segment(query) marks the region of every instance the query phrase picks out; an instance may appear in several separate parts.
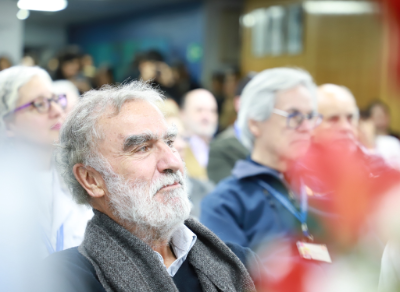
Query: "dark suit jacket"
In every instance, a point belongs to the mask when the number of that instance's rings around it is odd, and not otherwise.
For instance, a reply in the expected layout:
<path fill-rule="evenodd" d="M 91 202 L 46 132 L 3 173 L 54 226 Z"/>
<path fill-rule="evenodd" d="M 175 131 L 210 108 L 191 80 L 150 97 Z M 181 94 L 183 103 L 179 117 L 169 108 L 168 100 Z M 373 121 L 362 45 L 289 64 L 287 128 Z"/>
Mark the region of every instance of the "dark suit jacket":
<path fill-rule="evenodd" d="M 216 184 L 221 180 L 231 175 L 231 172 L 237 160 L 245 159 L 250 153 L 241 143 L 236 137 L 233 125 L 221 133 L 211 142 L 210 146 L 209 159 L 207 169 L 208 178 Z"/>

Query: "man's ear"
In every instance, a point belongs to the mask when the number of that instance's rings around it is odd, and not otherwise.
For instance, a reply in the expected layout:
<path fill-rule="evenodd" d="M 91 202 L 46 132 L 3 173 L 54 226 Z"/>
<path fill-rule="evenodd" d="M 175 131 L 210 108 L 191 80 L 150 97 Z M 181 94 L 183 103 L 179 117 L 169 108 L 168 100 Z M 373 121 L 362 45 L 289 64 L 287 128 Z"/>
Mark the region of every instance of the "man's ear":
<path fill-rule="evenodd" d="M 103 197 L 106 193 L 106 186 L 104 181 L 101 175 L 98 171 L 91 167 L 85 166 L 80 163 L 74 165 L 73 170 L 75 177 L 81 185 L 87 192 L 92 198 L 98 198 Z"/>
<path fill-rule="evenodd" d="M 259 137 L 260 133 L 260 125 L 259 127 L 260 122 L 250 119 L 248 121 L 248 126 L 250 131 L 255 137 Z"/>

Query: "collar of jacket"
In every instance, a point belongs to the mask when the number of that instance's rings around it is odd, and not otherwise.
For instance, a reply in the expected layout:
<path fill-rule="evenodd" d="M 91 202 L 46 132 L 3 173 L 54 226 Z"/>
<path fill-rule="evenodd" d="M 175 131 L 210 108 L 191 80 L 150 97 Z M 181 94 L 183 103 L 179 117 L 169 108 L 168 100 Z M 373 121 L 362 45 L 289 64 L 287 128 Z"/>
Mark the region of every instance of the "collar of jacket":
<path fill-rule="evenodd" d="M 232 175 L 236 177 L 238 179 L 242 179 L 259 175 L 263 175 L 264 174 L 273 176 L 280 180 L 284 180 L 282 173 L 278 172 L 278 171 L 266 166 L 260 164 L 254 161 L 249 157 L 245 160 L 241 160 L 237 161 L 232 171 Z"/>

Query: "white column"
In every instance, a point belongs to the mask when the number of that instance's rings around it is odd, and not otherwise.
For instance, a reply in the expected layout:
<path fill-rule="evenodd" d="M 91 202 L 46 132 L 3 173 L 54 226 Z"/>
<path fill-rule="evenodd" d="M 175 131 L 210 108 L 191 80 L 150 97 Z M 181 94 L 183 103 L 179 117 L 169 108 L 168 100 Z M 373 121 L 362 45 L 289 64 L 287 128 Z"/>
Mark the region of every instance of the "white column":
<path fill-rule="evenodd" d="M 23 36 L 24 22 L 18 19 L 17 19 L 16 15 L 19 9 L 18 8 L 15 1 L 5 0 L 1 0 L 0 3 L 0 56 L 5 55 L 10 58 L 14 65 L 19 63 L 23 53 Z"/>

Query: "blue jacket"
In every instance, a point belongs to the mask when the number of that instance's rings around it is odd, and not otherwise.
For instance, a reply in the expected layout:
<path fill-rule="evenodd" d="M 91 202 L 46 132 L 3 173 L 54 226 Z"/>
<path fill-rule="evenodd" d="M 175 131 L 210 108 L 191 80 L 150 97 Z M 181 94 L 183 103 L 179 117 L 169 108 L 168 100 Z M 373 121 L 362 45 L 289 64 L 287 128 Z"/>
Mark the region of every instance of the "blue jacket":
<path fill-rule="evenodd" d="M 211 194 L 204 199 L 202 203 L 200 220 L 203 224 L 220 237 L 223 241 L 235 243 L 245 247 L 255 248 L 270 237 L 279 236 L 293 235 L 300 232 L 300 225 L 295 216 L 291 213 L 277 200 L 257 183 L 258 178 L 262 180 L 281 193 L 288 196 L 289 192 L 287 185 L 280 173 L 268 167 L 259 164 L 249 159 L 245 160 L 240 160 L 236 163 L 231 176 L 221 181 Z"/>

